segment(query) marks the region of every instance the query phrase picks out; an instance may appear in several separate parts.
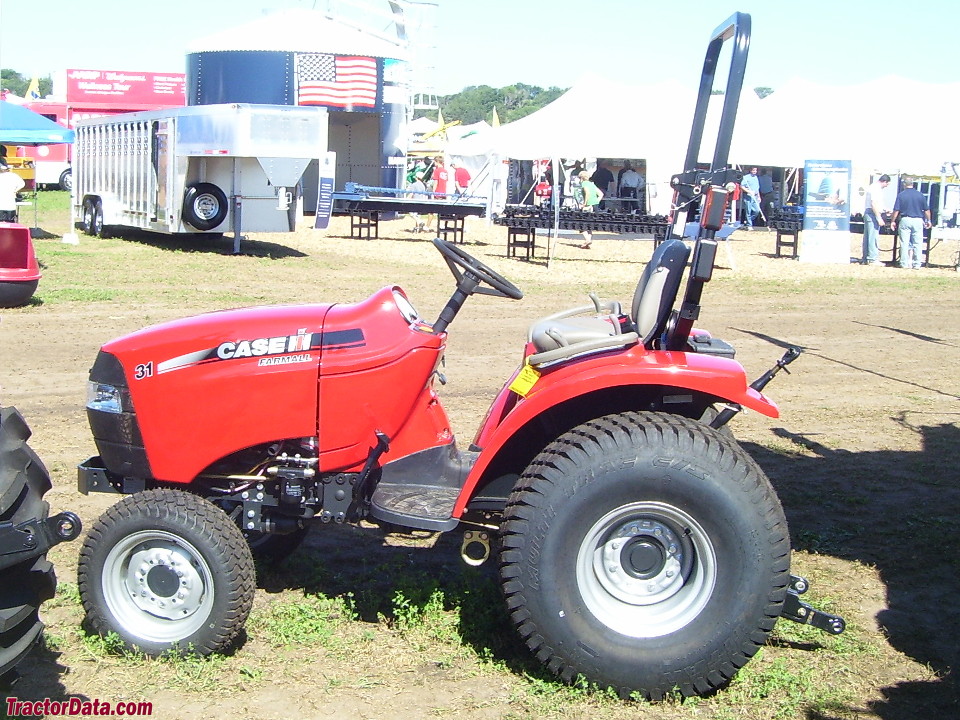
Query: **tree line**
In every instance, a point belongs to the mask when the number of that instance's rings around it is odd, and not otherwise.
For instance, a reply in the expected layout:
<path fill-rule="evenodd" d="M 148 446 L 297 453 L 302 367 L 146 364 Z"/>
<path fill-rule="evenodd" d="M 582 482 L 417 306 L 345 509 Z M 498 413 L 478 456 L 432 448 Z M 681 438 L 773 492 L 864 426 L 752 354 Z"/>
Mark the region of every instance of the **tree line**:
<path fill-rule="evenodd" d="M 12 69 L 4 68 L 0 70 L 0 88 L 20 97 L 25 97 L 33 78 L 22 74 Z M 52 78 L 48 76 L 38 79 L 39 95 L 42 98 L 52 93 Z"/>
<path fill-rule="evenodd" d="M 568 88 L 551 87 L 546 89 L 536 86 L 519 83 L 498 89 L 485 85 L 469 86 L 454 94 L 438 96 L 437 100 L 445 122 L 459 121 L 463 124 L 470 124 L 482 121 L 491 122 L 495 108 L 500 121 L 504 123 L 515 121 L 536 111 L 555 100 L 565 93 Z M 436 110 L 417 111 L 417 117 L 423 116 L 437 121 L 438 114 Z"/>

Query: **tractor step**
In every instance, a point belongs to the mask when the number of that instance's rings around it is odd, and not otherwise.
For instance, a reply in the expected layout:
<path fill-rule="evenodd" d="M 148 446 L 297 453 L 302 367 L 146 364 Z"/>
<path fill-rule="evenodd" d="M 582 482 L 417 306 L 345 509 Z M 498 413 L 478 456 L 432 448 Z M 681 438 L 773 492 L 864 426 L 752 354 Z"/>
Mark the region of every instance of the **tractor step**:
<path fill-rule="evenodd" d="M 459 524 L 459 520 L 451 515 L 461 488 L 429 485 L 418 485 L 403 483 L 389 483 L 381 482 L 377 486 L 371 498 L 371 514 L 376 518 L 399 525 L 420 529 L 439 531 L 451 530 Z"/>

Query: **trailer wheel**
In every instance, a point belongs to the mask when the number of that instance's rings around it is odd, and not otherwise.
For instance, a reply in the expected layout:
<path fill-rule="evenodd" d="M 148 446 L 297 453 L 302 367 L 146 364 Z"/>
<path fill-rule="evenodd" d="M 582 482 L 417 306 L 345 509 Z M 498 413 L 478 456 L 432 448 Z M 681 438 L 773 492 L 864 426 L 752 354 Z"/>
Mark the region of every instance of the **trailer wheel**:
<path fill-rule="evenodd" d="M 94 235 L 94 201 L 88 198 L 83 201 L 80 228 L 85 234 Z"/>
<path fill-rule="evenodd" d="M 108 238 L 109 234 L 104 223 L 104 213 L 101 200 L 97 199 L 93 201 L 92 207 L 91 234 L 99 238 Z"/>
<path fill-rule="evenodd" d="M 80 554 L 78 572 L 80 595 L 91 626 L 102 635 L 115 632 L 129 649 L 137 648 L 154 657 L 170 650 L 207 654 L 227 647 L 240 632 L 252 606 L 256 576 L 250 551 L 237 526 L 215 505 L 190 493 L 169 489 L 158 489 L 132 494 L 107 510 L 89 532 Z"/>
<path fill-rule="evenodd" d="M 215 185 L 210 183 L 194 183 L 187 186 L 185 193 L 182 215 L 184 221 L 199 230 L 205 231 L 214 229 L 225 220 L 228 210 L 227 198 L 223 191 Z"/>
<path fill-rule="evenodd" d="M 500 573 L 509 611 L 528 647 L 568 683 L 582 676 L 627 697 L 634 693 L 657 700 L 677 687 L 683 695 L 703 694 L 729 680 L 765 642 L 782 610 L 789 575 L 789 539 L 783 509 L 762 470 L 733 440 L 691 419 L 655 413 L 624 413 L 590 421 L 561 436 L 539 454 L 516 483 L 503 516 Z"/>
<path fill-rule="evenodd" d="M 53 597 L 57 585 L 53 567 L 44 554 L 21 562 L 3 566 L 0 572 L 0 682 L 30 650 L 39 638 L 43 628 L 38 612 L 41 603 Z M 52 487 L 49 476 L 41 461 L 27 444 L 30 430 L 17 410 L 11 407 L 0 410 L 0 523 L 11 523 L 13 527 L 30 520 L 43 520 L 47 518 L 49 508 L 42 496 Z"/>
<path fill-rule="evenodd" d="M 68 191 L 72 191 L 73 187 L 72 170 L 68 169 L 62 172 L 60 176 L 58 185 L 60 190 Z"/>

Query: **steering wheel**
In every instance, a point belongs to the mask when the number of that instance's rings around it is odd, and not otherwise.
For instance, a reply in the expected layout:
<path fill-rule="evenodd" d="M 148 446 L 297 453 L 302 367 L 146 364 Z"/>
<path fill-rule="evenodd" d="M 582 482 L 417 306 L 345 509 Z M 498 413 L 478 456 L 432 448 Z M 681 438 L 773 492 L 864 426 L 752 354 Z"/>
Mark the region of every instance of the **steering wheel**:
<path fill-rule="evenodd" d="M 489 292 L 477 287 L 474 292 L 496 295 L 513 299 L 522 299 L 523 293 L 520 289 L 500 274 L 490 268 L 480 261 L 452 243 L 436 237 L 433 242 L 444 258 L 458 282 L 458 287 L 462 280 L 461 269 L 468 275 L 489 285 L 495 292 Z"/>

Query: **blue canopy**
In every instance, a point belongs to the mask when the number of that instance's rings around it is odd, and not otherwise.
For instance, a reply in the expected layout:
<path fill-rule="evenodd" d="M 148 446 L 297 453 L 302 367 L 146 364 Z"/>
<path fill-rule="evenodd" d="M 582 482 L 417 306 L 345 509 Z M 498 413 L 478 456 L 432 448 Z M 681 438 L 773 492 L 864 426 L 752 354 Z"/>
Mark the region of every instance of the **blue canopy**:
<path fill-rule="evenodd" d="M 74 131 L 66 128 L 27 108 L 5 101 L 0 101 L 0 144 L 23 145 L 41 145 L 67 143 L 73 143 L 75 135 Z"/>

